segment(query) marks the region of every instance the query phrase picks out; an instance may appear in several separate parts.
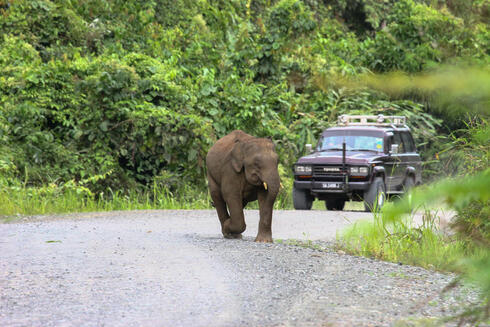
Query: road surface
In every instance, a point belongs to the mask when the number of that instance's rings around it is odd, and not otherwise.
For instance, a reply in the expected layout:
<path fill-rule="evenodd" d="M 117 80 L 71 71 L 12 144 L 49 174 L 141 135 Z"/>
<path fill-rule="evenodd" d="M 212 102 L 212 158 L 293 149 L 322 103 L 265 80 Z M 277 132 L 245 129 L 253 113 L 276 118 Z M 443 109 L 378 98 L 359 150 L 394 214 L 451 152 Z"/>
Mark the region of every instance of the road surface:
<path fill-rule="evenodd" d="M 259 244 L 252 241 L 257 233 L 258 211 L 246 211 L 247 229 L 242 240 L 227 240 L 222 238 L 216 213 L 211 210 L 178 210 L 93 213 L 29 218 L 14 223 L 0 224 L 0 326 L 390 326 L 400 319 L 419 319 L 447 314 L 455 307 L 475 300 L 475 294 L 466 290 L 454 290 L 439 296 L 440 292 L 453 277 L 417 268 L 336 253 L 329 245 L 338 231 L 356 220 L 370 218 L 370 214 L 361 212 L 295 211 L 275 211 L 273 225 L 274 244 Z M 301 240 L 323 247 L 324 251 L 292 245 Z"/>

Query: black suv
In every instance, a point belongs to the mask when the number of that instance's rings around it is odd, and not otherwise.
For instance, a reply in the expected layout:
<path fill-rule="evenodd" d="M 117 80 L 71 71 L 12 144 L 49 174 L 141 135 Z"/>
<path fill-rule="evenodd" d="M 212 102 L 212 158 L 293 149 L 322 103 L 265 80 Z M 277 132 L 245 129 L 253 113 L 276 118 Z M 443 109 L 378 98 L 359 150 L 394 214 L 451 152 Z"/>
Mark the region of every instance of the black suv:
<path fill-rule="evenodd" d="M 338 118 L 338 126 L 326 129 L 322 134 L 314 151 L 310 154 L 299 159 L 294 166 L 293 202 L 295 209 L 310 210 L 314 199 L 325 200 L 327 210 L 343 210 L 346 200 L 364 201 L 364 207 L 366 211 L 378 211 L 382 206 L 387 196 L 404 193 L 408 188 L 421 183 L 421 160 L 414 143 L 410 130 L 405 123 L 405 117 L 399 116 L 382 116 L 343 115 Z M 307 145 L 307 149 L 311 152 L 311 145 Z"/>

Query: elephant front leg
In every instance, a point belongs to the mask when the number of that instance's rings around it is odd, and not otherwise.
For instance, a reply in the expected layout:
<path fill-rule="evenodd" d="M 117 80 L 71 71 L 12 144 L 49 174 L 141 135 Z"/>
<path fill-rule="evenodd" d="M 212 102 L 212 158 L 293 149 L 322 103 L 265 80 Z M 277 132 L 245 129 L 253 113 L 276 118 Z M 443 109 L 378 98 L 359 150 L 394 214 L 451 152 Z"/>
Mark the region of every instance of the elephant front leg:
<path fill-rule="evenodd" d="M 230 218 L 225 221 L 223 227 L 223 234 L 225 238 L 242 238 L 241 232 L 242 233 L 245 231 L 246 227 L 243 210 L 243 205 L 241 197 L 231 197 L 227 199 L 228 207 L 230 211 Z"/>
<path fill-rule="evenodd" d="M 267 191 L 261 191 L 258 195 L 259 207 L 260 217 L 257 237 L 256 237 L 255 241 L 258 242 L 269 243 L 273 243 L 271 227 L 272 221 L 272 214 L 275 197 L 273 199 Z"/>

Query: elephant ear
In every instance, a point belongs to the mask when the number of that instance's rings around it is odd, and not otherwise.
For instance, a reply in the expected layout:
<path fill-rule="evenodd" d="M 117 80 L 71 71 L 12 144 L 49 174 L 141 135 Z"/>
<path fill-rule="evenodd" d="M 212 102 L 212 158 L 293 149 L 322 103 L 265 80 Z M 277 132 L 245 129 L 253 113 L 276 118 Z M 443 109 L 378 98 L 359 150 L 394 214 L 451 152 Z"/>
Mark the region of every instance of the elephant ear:
<path fill-rule="evenodd" d="M 243 162 L 243 156 L 242 145 L 243 145 L 240 141 L 236 140 L 235 142 L 236 142 L 231 152 L 231 164 L 236 173 L 239 173 L 242 169 L 244 165 Z"/>

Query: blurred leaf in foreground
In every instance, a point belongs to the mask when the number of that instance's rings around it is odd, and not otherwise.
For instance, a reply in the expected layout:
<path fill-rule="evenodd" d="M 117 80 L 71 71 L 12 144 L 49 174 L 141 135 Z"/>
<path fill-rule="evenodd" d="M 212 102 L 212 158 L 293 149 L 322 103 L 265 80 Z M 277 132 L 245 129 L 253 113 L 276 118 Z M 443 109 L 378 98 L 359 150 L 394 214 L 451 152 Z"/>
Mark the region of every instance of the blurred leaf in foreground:
<path fill-rule="evenodd" d="M 366 87 L 384 92 L 393 97 L 404 97 L 417 98 L 431 103 L 433 107 L 452 113 L 463 113 L 472 112 L 486 116 L 490 115 L 490 66 L 472 66 L 459 65 L 455 66 L 443 66 L 437 69 L 416 74 L 409 74 L 402 72 L 394 72 L 383 74 L 364 73 L 356 77 L 336 76 L 317 76 L 316 83 L 320 88 L 325 89 L 331 86 L 354 88 L 362 88 Z"/>

